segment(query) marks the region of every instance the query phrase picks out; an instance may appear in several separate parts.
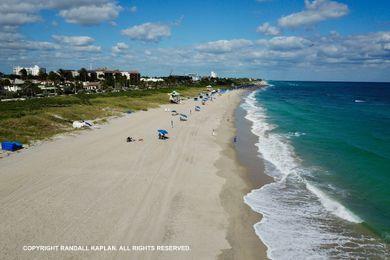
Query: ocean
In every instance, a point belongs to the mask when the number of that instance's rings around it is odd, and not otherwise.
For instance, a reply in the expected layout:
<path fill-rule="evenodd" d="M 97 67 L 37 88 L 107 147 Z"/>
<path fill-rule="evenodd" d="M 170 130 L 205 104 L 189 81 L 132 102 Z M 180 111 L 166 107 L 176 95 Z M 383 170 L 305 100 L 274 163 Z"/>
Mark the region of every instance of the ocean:
<path fill-rule="evenodd" d="M 247 96 L 241 106 L 246 112 L 245 118 L 251 122 L 251 130 L 258 138 L 256 145 L 258 149 L 258 156 L 264 160 L 266 173 L 274 178 L 273 182 L 252 191 L 244 197 L 245 202 L 255 211 L 263 215 L 262 220 L 254 226 L 256 233 L 268 248 L 268 256 L 273 259 L 287 259 L 368 258 L 382 259 L 390 257 L 390 83 L 316 82 L 303 82 L 271 81 L 270 86 L 254 91 Z"/>

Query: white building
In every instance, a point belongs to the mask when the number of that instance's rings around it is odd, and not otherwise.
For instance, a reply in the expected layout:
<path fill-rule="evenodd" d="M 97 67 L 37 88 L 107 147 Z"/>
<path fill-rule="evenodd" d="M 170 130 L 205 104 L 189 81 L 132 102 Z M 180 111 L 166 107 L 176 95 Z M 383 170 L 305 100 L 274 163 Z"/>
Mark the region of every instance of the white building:
<path fill-rule="evenodd" d="M 80 75 L 78 71 L 76 70 L 72 70 L 71 73 L 73 77 L 76 77 Z"/>
<path fill-rule="evenodd" d="M 121 75 L 126 77 L 126 79 L 130 79 L 130 72 L 126 71 L 120 71 L 120 73 Z"/>
<path fill-rule="evenodd" d="M 141 78 L 140 80 L 144 82 L 162 82 L 165 80 L 161 78 Z"/>
<path fill-rule="evenodd" d="M 213 71 L 211 71 L 210 76 L 212 78 L 217 78 L 217 73 Z"/>
<path fill-rule="evenodd" d="M 189 73 L 191 74 L 187 74 L 190 78 L 191 76 L 192 81 L 199 81 L 201 78 L 198 74 L 194 73 Z"/>
<path fill-rule="evenodd" d="M 10 92 L 14 92 L 21 91 L 22 89 L 22 87 L 18 86 L 14 85 L 16 86 L 4 86 L 4 90 Z"/>
<path fill-rule="evenodd" d="M 17 75 L 21 75 L 21 70 L 25 69 L 27 73 L 27 75 L 38 76 L 40 71 L 45 72 L 46 72 L 46 69 L 44 68 L 40 68 L 39 66 L 35 65 L 32 67 L 27 67 L 17 66 L 13 68 L 13 74 Z"/>

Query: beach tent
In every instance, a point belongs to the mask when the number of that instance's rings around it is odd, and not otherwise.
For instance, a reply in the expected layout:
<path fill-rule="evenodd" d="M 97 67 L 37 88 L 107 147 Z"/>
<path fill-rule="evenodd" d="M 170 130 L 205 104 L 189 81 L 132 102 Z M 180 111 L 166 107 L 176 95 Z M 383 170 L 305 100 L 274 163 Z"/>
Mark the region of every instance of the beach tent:
<path fill-rule="evenodd" d="M 180 114 L 180 121 L 187 121 L 188 120 L 188 116 L 184 114 Z"/>
<path fill-rule="evenodd" d="M 72 125 L 74 129 L 75 127 L 77 129 L 85 127 L 93 128 L 97 128 L 99 127 L 95 127 L 93 123 L 91 122 L 85 121 L 81 120 L 83 121 L 74 121 Z"/>
<path fill-rule="evenodd" d="M 200 111 L 201 110 L 200 106 L 195 106 L 195 111 Z"/>
<path fill-rule="evenodd" d="M 15 151 L 23 148 L 23 145 L 21 143 L 17 142 L 6 141 L 1 143 L 2 150 L 11 151 Z"/>
<path fill-rule="evenodd" d="M 74 129 L 75 128 L 81 128 L 85 126 L 86 125 L 82 122 L 78 121 L 74 121 L 72 125 Z"/>

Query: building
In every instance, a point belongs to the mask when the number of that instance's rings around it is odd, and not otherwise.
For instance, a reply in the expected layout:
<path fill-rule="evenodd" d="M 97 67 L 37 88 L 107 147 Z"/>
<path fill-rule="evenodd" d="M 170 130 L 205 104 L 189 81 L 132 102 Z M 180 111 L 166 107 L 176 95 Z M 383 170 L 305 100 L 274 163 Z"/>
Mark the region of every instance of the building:
<path fill-rule="evenodd" d="M 211 71 L 210 76 L 210 78 L 217 78 L 217 73 L 213 71 Z"/>
<path fill-rule="evenodd" d="M 113 77 L 114 76 L 117 74 L 119 74 L 126 77 L 128 80 L 130 77 L 130 73 L 125 71 L 113 70 L 109 69 L 105 67 L 106 68 L 99 68 L 95 70 L 90 70 L 88 71 L 88 75 L 93 75 L 91 74 L 96 73 L 96 75 L 97 79 L 101 80 Z"/>
<path fill-rule="evenodd" d="M 139 72 L 137 71 L 130 71 L 130 83 L 133 85 L 139 84 L 140 80 L 141 77 Z"/>
<path fill-rule="evenodd" d="M 17 92 L 22 90 L 22 87 L 25 82 L 25 81 L 19 79 L 15 79 L 11 81 L 11 85 L 7 86 L 4 86 L 4 90 L 10 92 Z"/>
<path fill-rule="evenodd" d="M 27 75 L 38 76 L 40 72 L 46 73 L 46 69 L 45 68 L 41 68 L 37 65 L 32 66 L 34 67 L 25 67 L 17 66 L 13 68 L 13 74 L 21 76 L 21 72 L 24 68 L 26 70 L 27 74 Z"/>
<path fill-rule="evenodd" d="M 71 70 L 71 73 L 73 77 L 74 78 L 80 75 L 79 71 L 77 70 Z"/>
<path fill-rule="evenodd" d="M 46 85 L 40 84 L 42 85 L 38 85 L 38 86 L 43 92 L 48 93 L 55 93 L 57 92 L 57 88 L 55 86 L 51 85 Z"/>
<path fill-rule="evenodd" d="M 154 83 L 158 82 L 162 82 L 165 80 L 161 78 L 141 78 L 140 80 L 144 82 L 154 82 Z"/>
<path fill-rule="evenodd" d="M 22 87 L 17 85 L 13 85 L 9 86 L 4 86 L 4 90 L 10 92 L 17 92 L 22 90 Z"/>
<path fill-rule="evenodd" d="M 125 78 L 129 80 L 130 78 L 130 72 L 126 71 L 120 71 L 120 74 L 125 77 L 127 77 Z"/>
<path fill-rule="evenodd" d="M 101 89 L 101 83 L 99 82 L 83 82 L 83 88 L 88 91 L 96 91 Z"/>
<path fill-rule="evenodd" d="M 201 78 L 198 74 L 194 73 L 189 73 L 191 74 L 187 74 L 187 76 L 191 77 L 192 81 L 199 81 Z"/>

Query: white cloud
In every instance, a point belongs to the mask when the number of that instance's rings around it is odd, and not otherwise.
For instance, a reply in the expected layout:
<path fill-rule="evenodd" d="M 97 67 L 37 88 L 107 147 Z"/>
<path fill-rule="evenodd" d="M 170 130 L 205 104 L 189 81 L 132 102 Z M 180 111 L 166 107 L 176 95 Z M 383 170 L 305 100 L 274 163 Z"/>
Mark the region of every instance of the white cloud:
<path fill-rule="evenodd" d="M 0 25 L 10 25 L 19 26 L 23 24 L 32 23 L 43 21 L 39 14 L 40 11 L 54 9 L 59 11 L 60 16 L 64 17 L 68 22 L 88 25 L 95 24 L 112 19 L 115 19 L 122 8 L 113 0 L 69 0 L 65 1 L 61 0 L 18 0 L 6 1 L 2 0 L 0 3 Z M 86 11 L 83 14 L 82 11 Z"/>
<path fill-rule="evenodd" d="M 304 38 L 295 36 L 279 36 L 273 38 L 268 41 L 268 45 L 270 49 L 279 50 L 288 50 L 290 51 L 304 48 L 311 45 L 311 41 L 308 40 Z"/>
<path fill-rule="evenodd" d="M 300 68 L 304 71 L 308 71 L 316 69 L 344 69 L 348 70 L 352 68 L 376 67 L 380 69 L 390 68 L 390 62 L 388 62 L 390 55 L 390 32 L 380 32 L 376 33 L 350 36 L 340 36 L 333 33 L 322 37 L 310 39 L 297 36 L 281 36 L 260 40 L 254 43 L 246 39 L 232 40 L 231 41 L 223 40 L 205 43 L 194 47 L 170 49 L 160 49 L 154 52 L 150 57 L 144 53 L 143 57 L 138 59 L 141 63 L 143 59 L 154 64 L 167 65 L 175 63 L 179 67 L 188 68 L 189 64 L 200 68 L 209 67 L 225 68 L 234 69 L 239 67 L 254 71 L 260 67 L 265 67 L 276 70 L 281 68 L 290 69 L 296 69 Z"/>
<path fill-rule="evenodd" d="M 346 15 L 349 11 L 348 6 L 344 4 L 335 1 L 325 0 L 316 0 L 312 1 L 308 0 L 305 0 L 305 4 L 306 10 L 288 15 L 280 18 L 278 21 L 279 25 L 283 27 L 297 27 L 306 25 L 310 25 L 316 23 L 329 19 L 333 19 L 341 17 Z"/>
<path fill-rule="evenodd" d="M 61 43 L 69 45 L 80 46 L 84 46 L 89 45 L 95 41 L 94 39 L 88 36 L 72 36 L 56 35 L 52 35 L 53 39 L 58 42 Z"/>
<path fill-rule="evenodd" d="M 115 55 L 115 53 L 120 53 L 126 51 L 129 47 L 128 45 L 122 42 L 118 42 L 115 46 L 112 47 L 112 51 Z"/>
<path fill-rule="evenodd" d="M 162 39 L 170 36 L 171 34 L 171 29 L 168 25 L 157 23 L 143 23 L 145 24 L 136 25 L 132 27 L 122 30 L 122 34 L 127 36 L 131 38 L 129 39 L 149 42 L 158 42 L 162 40 Z"/>
<path fill-rule="evenodd" d="M 203 44 L 197 46 L 196 48 L 197 50 L 202 52 L 217 53 L 224 53 L 231 52 L 239 48 L 247 47 L 253 44 L 252 41 L 244 39 L 235 39 L 231 40 L 221 40 L 210 42 Z"/>
<path fill-rule="evenodd" d="M 67 22 L 72 23 L 84 25 L 95 25 L 100 23 L 104 21 L 108 21 L 117 18 L 118 14 L 123 9 L 119 5 L 111 3 L 107 3 L 102 5 L 94 5 L 82 6 L 60 11 L 59 15 L 64 18 Z"/>
<path fill-rule="evenodd" d="M 72 52 L 76 51 L 77 52 L 101 52 L 101 49 L 102 50 L 100 46 L 92 45 L 92 44 L 95 40 L 94 38 L 87 36 L 72 36 L 56 35 L 52 35 L 52 37 L 57 43 L 57 44 L 61 45 L 61 48 L 66 51 Z"/>
<path fill-rule="evenodd" d="M 59 46 L 51 42 L 35 41 L 31 41 L 20 39 L 16 41 L 0 42 L 0 51 L 1 49 L 10 50 L 50 50 L 57 49 Z"/>
<path fill-rule="evenodd" d="M 87 45 L 85 46 L 73 46 L 72 45 L 71 50 L 82 52 L 101 52 L 101 47 L 99 46 L 91 45 Z"/>
<path fill-rule="evenodd" d="M 280 30 L 276 27 L 275 26 L 271 26 L 267 21 L 266 23 L 264 23 L 257 28 L 257 32 L 260 32 L 266 35 L 270 35 L 275 36 L 280 34 Z"/>
<path fill-rule="evenodd" d="M 33 23 L 41 21 L 41 18 L 38 16 L 33 14 L 19 13 L 4 13 L 0 12 L 0 25 L 10 25 L 17 26 L 29 23 Z"/>

